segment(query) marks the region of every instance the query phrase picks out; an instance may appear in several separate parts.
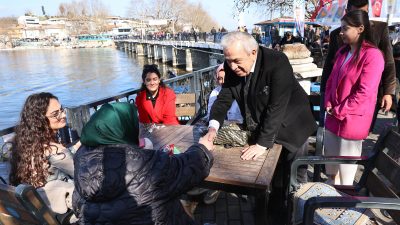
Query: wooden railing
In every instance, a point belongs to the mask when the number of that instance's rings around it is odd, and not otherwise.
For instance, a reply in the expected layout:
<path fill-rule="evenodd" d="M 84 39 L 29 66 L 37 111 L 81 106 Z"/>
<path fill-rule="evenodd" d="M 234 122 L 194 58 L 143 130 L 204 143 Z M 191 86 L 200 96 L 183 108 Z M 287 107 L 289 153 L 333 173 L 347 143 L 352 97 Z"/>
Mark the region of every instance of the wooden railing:
<path fill-rule="evenodd" d="M 124 91 L 120 94 L 110 97 L 108 97 L 77 106 L 67 106 L 67 127 L 60 130 L 60 138 L 62 143 L 68 144 L 77 139 L 84 124 L 96 110 L 100 108 L 102 104 L 113 102 L 129 102 L 133 103 L 137 93 L 140 91 L 140 88 L 135 88 Z M 168 86 L 172 88 L 178 93 L 195 93 L 196 97 L 196 114 L 205 114 L 207 110 L 207 106 L 208 96 L 211 92 L 214 86 L 215 79 L 213 79 L 214 73 L 217 66 L 212 66 L 186 74 L 169 79 L 163 81 Z M 5 150 L 4 146 L 7 144 L 9 138 L 5 139 L 5 137 L 9 137 L 14 131 L 14 127 L 10 127 L 0 131 L 0 143 L 2 148 L 0 150 L 0 161 Z"/>

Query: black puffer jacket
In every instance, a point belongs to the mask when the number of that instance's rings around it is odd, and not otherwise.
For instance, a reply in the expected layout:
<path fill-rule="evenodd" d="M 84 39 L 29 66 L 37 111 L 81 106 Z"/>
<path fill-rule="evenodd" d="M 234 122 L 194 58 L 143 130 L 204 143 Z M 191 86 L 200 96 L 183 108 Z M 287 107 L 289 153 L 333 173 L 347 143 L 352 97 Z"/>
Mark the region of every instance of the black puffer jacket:
<path fill-rule="evenodd" d="M 211 153 L 202 144 L 195 144 L 182 154 L 170 156 L 160 151 L 138 149 L 127 145 L 114 145 L 102 146 L 95 148 L 83 146 L 78 150 L 74 157 L 75 175 L 75 190 L 73 196 L 73 206 L 81 224 L 138 224 L 145 225 L 149 224 L 187 225 L 194 224 L 193 220 L 185 213 L 178 198 L 182 194 L 199 184 L 208 176 L 213 160 Z"/>

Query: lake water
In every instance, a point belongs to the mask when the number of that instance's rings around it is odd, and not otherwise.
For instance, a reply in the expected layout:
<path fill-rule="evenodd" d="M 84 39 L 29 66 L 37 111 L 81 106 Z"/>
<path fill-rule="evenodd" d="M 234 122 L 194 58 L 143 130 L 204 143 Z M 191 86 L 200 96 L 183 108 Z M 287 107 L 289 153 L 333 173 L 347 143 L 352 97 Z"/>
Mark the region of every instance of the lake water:
<path fill-rule="evenodd" d="M 141 73 L 144 64 L 153 62 L 144 57 L 138 57 L 133 54 L 129 54 L 125 52 L 110 48 L 99 48 L 95 49 L 49 49 L 0 51 L 0 130 L 15 125 L 18 120 L 20 111 L 25 100 L 30 94 L 40 92 L 50 92 L 57 96 L 63 106 L 75 106 L 106 97 L 112 96 L 129 89 L 140 87 L 141 83 Z M 170 66 L 162 63 L 158 63 L 162 74 L 166 74 L 168 68 L 178 74 L 187 73 L 184 71 L 174 69 Z"/>

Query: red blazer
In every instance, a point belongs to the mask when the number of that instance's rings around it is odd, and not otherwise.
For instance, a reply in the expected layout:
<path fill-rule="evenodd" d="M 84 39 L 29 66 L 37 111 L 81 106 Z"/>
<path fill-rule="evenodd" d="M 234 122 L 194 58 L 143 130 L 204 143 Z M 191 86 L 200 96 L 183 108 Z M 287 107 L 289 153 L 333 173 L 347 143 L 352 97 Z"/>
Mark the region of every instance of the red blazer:
<path fill-rule="evenodd" d="M 139 121 L 142 123 L 150 123 L 170 125 L 179 125 L 179 123 L 176 114 L 176 106 L 175 104 L 176 96 L 173 90 L 169 88 L 164 87 L 160 87 L 158 96 L 156 100 L 155 106 L 153 109 L 152 101 L 146 99 L 146 90 L 139 92 L 136 98 L 136 105 L 138 109 L 139 117 Z"/>

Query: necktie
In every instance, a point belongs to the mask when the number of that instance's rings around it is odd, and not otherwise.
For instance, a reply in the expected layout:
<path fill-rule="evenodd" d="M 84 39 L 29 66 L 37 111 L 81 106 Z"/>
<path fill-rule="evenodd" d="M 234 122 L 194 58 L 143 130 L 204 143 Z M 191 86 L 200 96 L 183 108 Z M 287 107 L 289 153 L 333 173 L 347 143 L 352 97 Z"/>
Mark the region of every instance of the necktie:
<path fill-rule="evenodd" d="M 245 110 L 245 118 L 247 129 L 251 132 L 255 131 L 257 126 L 257 125 L 254 121 L 251 116 L 251 111 L 250 113 L 248 98 L 249 98 L 248 94 L 249 92 L 249 88 L 251 81 L 251 80 L 253 73 L 251 72 L 248 76 L 244 77 L 244 90 L 243 90 Z"/>

